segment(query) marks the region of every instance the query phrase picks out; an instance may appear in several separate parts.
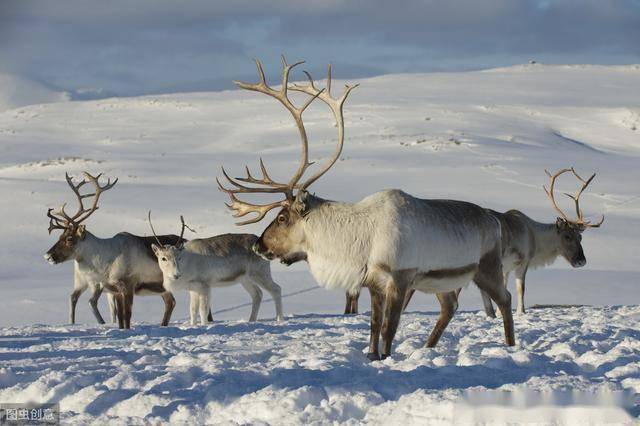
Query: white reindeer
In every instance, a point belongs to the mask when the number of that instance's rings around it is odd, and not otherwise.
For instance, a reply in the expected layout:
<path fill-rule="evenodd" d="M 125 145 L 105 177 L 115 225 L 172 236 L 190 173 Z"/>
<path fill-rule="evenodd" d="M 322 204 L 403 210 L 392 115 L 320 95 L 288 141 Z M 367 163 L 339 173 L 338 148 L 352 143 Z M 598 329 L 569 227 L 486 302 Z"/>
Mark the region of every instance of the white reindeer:
<path fill-rule="evenodd" d="M 572 267 L 577 268 L 584 266 L 586 261 L 582 245 L 582 233 L 588 228 L 598 228 L 604 222 L 604 215 L 598 223 L 592 223 L 584 219 L 584 215 L 579 204 L 579 199 L 583 192 L 595 177 L 595 173 L 585 180 L 572 168 L 563 169 L 552 175 L 546 171 L 550 179 L 550 188 L 543 187 L 551 201 L 554 208 L 560 215 L 554 223 L 545 223 L 537 222 L 518 210 L 510 210 L 504 213 L 488 210 L 501 222 L 502 240 L 502 263 L 505 288 L 508 284 L 510 272 L 514 272 L 518 298 L 516 314 L 521 315 L 525 313 L 524 295 L 526 275 L 528 270 L 540 268 L 551 264 L 559 257 L 563 257 Z M 577 179 L 581 182 L 581 186 L 575 195 L 565 194 L 574 200 L 577 218 L 572 220 L 559 208 L 555 200 L 554 191 L 555 182 L 558 176 L 571 171 Z M 485 292 L 481 291 L 486 314 L 490 317 L 495 317 L 495 312 L 490 298 Z M 409 293 L 405 303 L 406 307 L 413 293 Z"/>
<path fill-rule="evenodd" d="M 412 288 L 436 294 L 441 304 L 440 317 L 427 342 L 429 348 L 436 344 L 457 308 L 456 290 L 472 280 L 496 302 L 503 315 L 505 338 L 508 345 L 515 345 L 510 294 L 502 284 L 500 223 L 488 211 L 476 205 L 462 201 L 418 199 L 399 190 L 382 191 L 355 203 L 329 201 L 310 194 L 306 189 L 320 177 L 338 160 L 344 141 L 343 104 L 354 86 L 347 86 L 343 95 L 337 99 L 331 96 L 331 71 L 329 67 L 326 89 L 317 89 L 308 73 L 309 85 L 288 85 L 290 70 L 300 62 L 289 66 L 283 58 L 282 88 L 274 89 L 267 84 L 261 64 L 256 61 L 260 81 L 255 84 L 236 82 L 239 87 L 265 94 L 278 100 L 291 114 L 296 124 L 302 143 L 301 163 L 289 183 L 279 183 L 270 178 L 261 160 L 262 179 L 254 178 L 248 171 L 245 178 L 231 179 L 223 168 L 223 175 L 234 188 L 229 189 L 218 183 L 221 190 L 229 194 L 236 218 L 255 212 L 257 216 L 238 224 L 259 222 L 272 208 L 281 207 L 276 219 L 268 226 L 254 246 L 255 251 L 268 260 L 279 258 L 284 264 L 306 259 L 314 277 L 320 285 L 329 288 L 341 288 L 354 295 L 363 285 L 369 288 L 372 300 L 371 331 L 368 359 L 381 359 L 378 344 L 382 333 L 382 359 L 389 355 L 400 318 L 405 294 Z M 307 133 L 302 119 L 303 112 L 317 97 L 328 105 L 334 116 L 338 133 L 336 152 L 323 168 L 303 182 L 298 183 L 309 166 Z M 283 193 L 286 199 L 265 205 L 252 204 L 241 201 L 235 196 L 240 193 Z M 287 96 L 290 89 L 311 96 L 301 107 L 296 107 Z"/>
<path fill-rule="evenodd" d="M 525 313 L 524 297 L 526 275 L 528 270 L 546 266 L 554 262 L 558 257 L 562 257 L 574 268 L 583 267 L 587 263 L 581 242 L 583 232 L 588 228 L 598 228 L 604 221 L 604 215 L 598 223 L 592 223 L 586 220 L 579 204 L 579 199 L 583 192 L 595 177 L 595 173 L 585 180 L 572 168 L 563 169 L 552 175 L 546 171 L 550 179 L 550 187 L 544 189 L 559 215 L 555 223 L 541 223 L 533 220 L 518 210 L 511 210 L 504 213 L 492 212 L 501 222 L 503 234 L 503 254 L 502 259 L 505 288 L 508 284 L 510 272 L 514 272 L 518 297 L 518 301 L 516 313 L 520 315 Z M 556 179 L 561 175 L 570 171 L 581 182 L 581 186 L 575 195 L 565 194 L 574 200 L 577 218 L 571 220 L 557 205 L 554 195 L 554 187 Z M 482 293 L 486 313 L 490 316 L 495 316 L 491 302 L 486 294 Z"/>
<path fill-rule="evenodd" d="M 256 321 L 262 299 L 261 288 L 267 291 L 272 297 L 275 303 L 277 321 L 283 320 L 281 289 L 273 280 L 271 276 L 270 263 L 261 258 L 253 252 L 252 248 L 258 238 L 250 234 L 226 234 L 203 239 L 194 239 L 184 243 L 174 244 L 163 244 L 159 241 L 151 246 L 163 275 L 163 284 L 167 291 L 174 292 L 180 290 L 190 291 L 190 321 L 192 326 L 197 324 L 196 314 L 199 313 L 201 323 L 205 324 L 212 320 L 209 307 L 210 289 L 231 286 L 239 282 L 251 297 L 252 305 L 249 321 Z M 181 215 L 182 231 L 187 227 Z M 149 211 L 149 222 L 154 234 Z"/>
<path fill-rule="evenodd" d="M 152 238 L 137 236 L 124 232 L 107 239 L 98 238 L 88 231 L 82 223 L 86 219 L 98 209 L 98 201 L 103 192 L 113 187 L 117 183 L 109 180 L 106 185 L 100 186 L 99 181 L 101 174 L 94 176 L 84 171 L 85 178 L 76 185 L 68 174 L 64 175 L 68 184 L 78 199 L 79 206 L 77 212 L 70 217 L 65 211 L 65 203 L 58 211 L 48 210 L 46 215 L 50 218 L 49 233 L 58 229 L 63 231 L 57 242 L 45 254 L 45 260 L 52 264 L 58 264 L 74 259 L 74 291 L 71 297 L 70 323 L 75 323 L 75 309 L 77 300 L 84 286 L 92 286 L 93 296 L 90 301 L 94 314 L 100 323 L 104 323 L 97 308 L 97 301 L 102 289 L 112 294 L 116 302 L 119 328 L 130 328 L 131 312 L 134 294 L 141 295 L 158 294 L 162 296 L 166 308 L 161 325 L 167 325 L 175 304 L 175 298 L 162 287 L 162 273 L 158 267 L 151 248 Z M 175 242 L 182 238 L 174 235 L 166 235 L 158 237 L 163 243 Z M 93 193 L 80 194 L 81 187 L 90 182 L 94 188 Z M 93 205 L 86 209 L 82 200 L 93 197 Z M 112 316 L 115 309 L 111 308 Z"/>

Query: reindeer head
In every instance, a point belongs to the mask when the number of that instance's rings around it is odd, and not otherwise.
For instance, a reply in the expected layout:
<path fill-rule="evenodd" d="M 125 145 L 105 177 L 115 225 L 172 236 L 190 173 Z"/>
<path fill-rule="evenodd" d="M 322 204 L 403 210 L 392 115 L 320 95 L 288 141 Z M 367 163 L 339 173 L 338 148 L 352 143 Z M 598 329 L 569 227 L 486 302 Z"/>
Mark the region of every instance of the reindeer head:
<path fill-rule="evenodd" d="M 552 175 L 545 170 L 551 181 L 549 190 L 543 186 L 544 189 L 551 201 L 555 210 L 560 214 L 556 221 L 556 229 L 560 242 L 560 254 L 574 267 L 581 267 L 586 265 L 586 260 L 581 243 L 582 239 L 582 232 L 588 228 L 598 228 L 604 222 L 604 215 L 598 223 L 592 223 L 584 219 L 584 215 L 579 204 L 579 199 L 583 192 L 595 177 L 595 173 L 585 181 L 573 168 L 570 169 L 563 169 Z M 574 200 L 577 218 L 571 219 L 559 208 L 555 200 L 554 193 L 554 188 L 555 182 L 558 177 L 567 172 L 572 172 L 577 179 L 582 183 L 581 188 L 573 195 L 566 193 L 564 194 Z"/>
<path fill-rule="evenodd" d="M 56 244 L 48 250 L 44 256 L 47 261 L 52 264 L 61 263 L 76 257 L 76 249 L 79 241 L 82 241 L 85 237 L 85 225 L 80 224 L 98 209 L 98 203 L 101 193 L 113 187 L 117 182 L 117 178 L 112 183 L 109 178 L 105 186 L 100 186 L 99 181 L 102 174 L 95 176 L 90 175 L 88 172 L 83 172 L 86 179 L 84 179 L 76 185 L 68 174 L 65 174 L 66 180 L 69 186 L 76 196 L 79 204 L 77 212 L 70 217 L 65 211 L 66 203 L 62 205 L 58 211 L 54 211 L 54 209 L 48 209 L 47 216 L 51 220 L 48 228 L 49 234 L 54 230 L 59 229 L 63 231 Z M 94 192 L 85 194 L 80 193 L 81 187 L 90 182 L 94 188 Z M 84 208 L 83 199 L 93 197 L 93 205 L 89 208 Z"/>
<path fill-rule="evenodd" d="M 339 98 L 331 97 L 331 66 L 328 67 L 327 84 L 325 88 L 318 89 L 309 73 L 305 72 L 309 81 L 308 85 L 289 84 L 289 76 L 291 69 L 304 62 L 289 65 L 282 56 L 282 84 L 279 90 L 273 89 L 267 84 L 261 63 L 255 60 L 259 76 L 259 82 L 254 84 L 235 82 L 240 88 L 265 94 L 279 101 L 290 113 L 295 122 L 301 141 L 302 148 L 300 165 L 288 183 L 280 183 L 271 179 L 261 158 L 260 161 L 262 178 L 254 178 L 246 166 L 246 177 L 233 179 L 222 168 L 222 173 L 233 188 L 227 189 L 217 180 L 219 189 L 229 195 L 232 203 L 226 205 L 235 212 L 234 217 L 242 217 L 250 213 L 256 213 L 255 218 L 236 223 L 242 225 L 261 221 L 270 210 L 279 207 L 281 208 L 275 220 L 268 226 L 254 246 L 254 251 L 259 255 L 269 260 L 279 258 L 286 264 L 292 263 L 294 259 L 303 258 L 304 233 L 301 225 L 306 215 L 317 205 L 316 198 L 307 192 L 307 188 L 331 168 L 338 159 L 342 150 L 344 139 L 343 105 L 351 91 L 358 85 L 346 86 L 345 90 Z M 301 115 L 315 99 L 319 99 L 329 107 L 333 115 L 338 132 L 337 147 L 333 155 L 320 170 L 300 184 L 299 181 L 312 163 L 309 162 L 307 133 Z M 281 193 L 285 195 L 284 200 L 264 205 L 252 204 L 241 201 L 235 195 L 239 193 L 261 194 L 268 193 Z M 309 95 L 307 101 L 300 107 L 296 107 L 288 97 L 289 90 Z"/>
<path fill-rule="evenodd" d="M 180 279 L 182 275 L 180 271 L 180 263 L 185 241 L 183 238 L 185 229 L 188 229 L 193 232 L 196 232 L 185 223 L 183 216 L 180 216 L 181 224 L 182 226 L 180 236 L 175 244 L 162 244 L 153 227 L 151 220 L 151 210 L 148 214 L 149 224 L 158 245 L 152 243 L 151 247 L 158 261 L 158 264 L 163 274 L 164 279 L 169 282 Z"/>

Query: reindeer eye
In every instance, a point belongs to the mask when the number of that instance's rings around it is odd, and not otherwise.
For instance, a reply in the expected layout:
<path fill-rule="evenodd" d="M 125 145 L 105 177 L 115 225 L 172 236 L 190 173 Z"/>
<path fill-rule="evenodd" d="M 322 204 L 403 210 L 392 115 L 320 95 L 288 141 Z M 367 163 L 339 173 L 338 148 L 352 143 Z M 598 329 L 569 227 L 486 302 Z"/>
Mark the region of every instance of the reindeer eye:
<path fill-rule="evenodd" d="M 164 257 L 163 256 L 161 260 L 166 262 L 167 259 Z"/>
<path fill-rule="evenodd" d="M 572 239 L 571 235 L 567 234 L 565 234 L 564 238 L 566 241 L 570 241 Z"/>
<path fill-rule="evenodd" d="M 281 214 L 282 215 L 279 215 L 277 219 L 280 224 L 281 222 L 281 224 L 286 222 L 286 220 L 287 220 L 285 216 Z"/>

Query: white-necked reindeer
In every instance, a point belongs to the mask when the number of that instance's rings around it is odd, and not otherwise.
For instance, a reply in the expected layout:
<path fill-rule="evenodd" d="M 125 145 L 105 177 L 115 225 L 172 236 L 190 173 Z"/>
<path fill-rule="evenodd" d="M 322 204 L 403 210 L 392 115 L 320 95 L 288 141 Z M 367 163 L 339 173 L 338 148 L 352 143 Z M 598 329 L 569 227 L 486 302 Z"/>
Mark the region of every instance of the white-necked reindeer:
<path fill-rule="evenodd" d="M 585 220 L 583 212 L 579 204 L 579 198 L 595 177 L 595 173 L 585 180 L 572 169 L 563 169 L 552 175 L 545 170 L 550 179 L 550 188 L 543 187 L 559 216 L 555 223 L 541 223 L 533 220 L 518 210 L 511 210 L 504 213 L 492 212 L 501 222 L 503 237 L 503 254 L 502 259 L 505 288 L 508 284 L 509 274 L 514 271 L 518 295 L 517 314 L 525 314 L 524 298 L 526 274 L 528 270 L 543 267 L 552 263 L 559 257 L 563 257 L 573 268 L 583 267 L 587 263 L 582 246 L 582 233 L 588 228 L 598 228 L 604 221 L 604 216 L 596 223 Z M 570 219 L 557 205 L 554 195 L 554 187 L 556 179 L 561 175 L 571 171 L 580 182 L 581 186 L 575 195 L 567 194 L 575 203 L 576 219 Z M 482 293 L 486 313 L 490 316 L 495 316 L 491 302 L 486 294 Z"/>
<path fill-rule="evenodd" d="M 526 275 L 528 270 L 546 266 L 554 262 L 559 257 L 563 257 L 574 269 L 586 265 L 586 260 L 581 242 L 582 238 L 581 234 L 588 228 L 598 228 L 604 222 L 604 215 L 598 223 L 592 223 L 586 220 L 579 203 L 580 196 L 596 176 L 595 172 L 585 181 L 573 168 L 560 170 L 553 175 L 545 170 L 550 179 L 550 188 L 543 187 L 559 216 L 554 223 L 545 223 L 537 222 L 518 210 L 510 210 L 504 213 L 489 210 L 501 222 L 502 238 L 502 263 L 505 288 L 508 284 L 510 272 L 514 272 L 518 297 L 518 301 L 516 313 L 520 315 L 525 313 L 524 297 Z M 554 192 L 556 179 L 563 174 L 570 172 L 580 181 L 581 185 L 575 195 L 565 194 L 575 202 L 576 219 L 570 219 L 558 206 L 555 199 Z M 491 317 L 495 317 L 495 312 L 490 298 L 485 292 L 481 291 L 486 314 Z M 409 303 L 412 293 L 409 293 L 405 305 Z"/>
<path fill-rule="evenodd" d="M 233 179 L 223 170 L 223 174 L 233 188 L 226 188 L 218 182 L 220 189 L 229 194 L 235 218 L 256 212 L 256 217 L 243 221 L 239 225 L 258 222 L 273 208 L 281 208 L 276 218 L 265 230 L 254 246 L 255 251 L 269 261 L 277 257 L 285 263 L 306 260 L 314 277 L 320 285 L 329 288 L 341 288 L 354 295 L 363 285 L 369 288 L 372 302 L 371 331 L 368 359 L 380 359 L 379 337 L 382 333 L 382 359 L 389 355 L 400 318 L 405 294 L 411 288 L 436 294 L 441 304 L 441 314 L 427 342 L 429 348 L 436 344 L 457 308 L 456 290 L 473 279 L 498 305 L 503 314 L 505 338 L 508 345 L 515 345 L 510 295 L 502 283 L 500 223 L 488 211 L 474 204 L 462 201 L 418 199 L 399 190 L 382 191 L 355 203 L 329 201 L 311 194 L 306 190 L 337 161 L 342 150 L 344 139 L 343 104 L 354 86 L 347 86 L 341 97 L 331 97 L 331 71 L 329 67 L 326 89 L 318 89 L 308 73 L 309 85 L 289 85 L 290 70 L 301 62 L 289 66 L 283 58 L 282 86 L 276 90 L 267 84 L 261 64 L 256 61 L 260 81 L 255 84 L 235 82 L 241 88 L 265 94 L 279 101 L 290 113 L 295 121 L 302 145 L 301 163 L 288 183 L 279 183 L 270 178 L 261 160 L 262 179 L 256 179 L 248 173 L 246 177 Z M 310 165 L 308 154 L 308 140 L 302 117 L 303 112 L 316 99 L 320 99 L 329 107 L 335 119 L 338 134 L 336 151 L 326 165 L 302 183 L 298 183 Z M 236 195 L 242 193 L 282 193 L 286 199 L 265 205 L 252 204 L 238 200 Z M 301 107 L 296 107 L 288 97 L 290 89 L 311 96 Z"/>
<path fill-rule="evenodd" d="M 99 182 L 101 175 L 93 176 L 84 171 L 85 178 L 76 185 L 67 173 L 66 181 L 76 196 L 79 204 L 77 212 L 70 216 L 65 212 L 65 203 L 56 212 L 49 208 L 46 215 L 50 218 L 49 233 L 58 228 L 63 231 L 57 242 L 45 254 L 45 260 L 52 264 L 57 264 L 70 260 L 75 260 L 74 274 L 75 284 L 71 299 L 70 321 L 75 324 L 75 306 L 80 293 L 76 291 L 84 286 L 91 286 L 94 293 L 90 301 L 94 314 L 99 322 L 104 322 L 97 308 L 97 301 L 102 289 L 112 294 L 116 302 L 119 328 L 130 328 L 131 310 L 134 295 L 161 295 L 166 305 L 161 325 L 167 325 L 175 304 L 175 298 L 162 287 L 162 274 L 151 249 L 153 238 L 137 236 L 124 232 L 107 239 L 98 238 L 88 231 L 82 223 L 98 209 L 98 201 L 103 192 L 112 188 L 117 183 L 109 181 L 102 187 Z M 157 238 L 166 243 L 175 243 L 179 237 L 174 235 L 165 235 Z M 80 194 L 81 187 L 90 182 L 93 186 L 93 193 Z M 86 209 L 82 200 L 93 197 L 93 205 Z"/>
<path fill-rule="evenodd" d="M 257 255 L 252 249 L 258 237 L 251 234 L 224 234 L 209 238 L 192 240 L 175 244 L 160 243 L 151 245 L 163 274 L 164 286 L 170 292 L 185 290 L 190 292 L 190 321 L 192 325 L 197 325 L 196 312 L 198 312 L 202 324 L 206 324 L 208 319 L 212 321 L 209 305 L 210 289 L 229 286 L 239 283 L 251 295 L 252 305 L 249 321 L 256 321 L 262 299 L 261 288 L 267 291 L 273 298 L 276 310 L 276 320 L 283 320 L 281 289 L 273 280 L 271 276 L 270 263 Z M 187 226 L 181 215 L 182 233 Z M 154 234 L 151 218 L 149 213 L 149 223 Z"/>

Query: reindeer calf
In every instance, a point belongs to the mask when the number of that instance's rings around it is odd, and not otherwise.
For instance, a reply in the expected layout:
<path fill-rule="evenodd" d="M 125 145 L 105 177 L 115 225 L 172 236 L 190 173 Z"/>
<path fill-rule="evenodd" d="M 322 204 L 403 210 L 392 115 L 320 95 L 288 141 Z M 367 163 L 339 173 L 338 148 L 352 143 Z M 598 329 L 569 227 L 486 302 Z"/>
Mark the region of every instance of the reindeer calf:
<path fill-rule="evenodd" d="M 229 286 L 240 283 L 252 298 L 252 307 L 249 321 L 256 321 L 262 298 L 261 287 L 271 295 L 275 303 L 277 321 L 281 321 L 283 317 L 280 286 L 274 282 L 271 276 L 270 263 L 261 258 L 253 252 L 252 247 L 258 239 L 254 234 L 225 234 L 208 238 L 191 240 L 183 244 L 171 245 L 159 243 L 151 245 L 163 274 L 163 284 L 167 291 L 188 290 L 191 296 L 190 311 L 190 323 L 196 325 L 196 309 L 199 313 L 201 323 L 206 324 L 210 315 L 209 302 L 210 289 Z M 182 217 L 183 231 L 186 226 Z"/>

